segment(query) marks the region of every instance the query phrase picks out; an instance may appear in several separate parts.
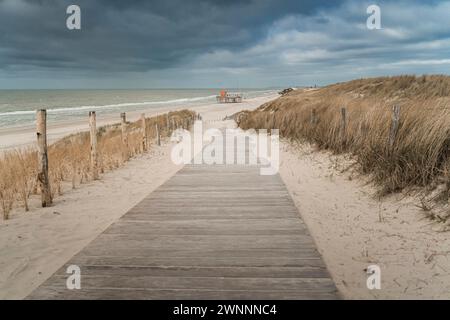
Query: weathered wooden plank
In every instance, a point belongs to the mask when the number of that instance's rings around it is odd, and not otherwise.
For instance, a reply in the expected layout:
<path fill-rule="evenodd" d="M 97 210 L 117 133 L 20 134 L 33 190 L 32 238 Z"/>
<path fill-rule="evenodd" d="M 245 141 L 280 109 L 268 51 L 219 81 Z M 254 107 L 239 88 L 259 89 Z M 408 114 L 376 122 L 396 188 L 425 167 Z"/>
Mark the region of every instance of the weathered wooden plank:
<path fill-rule="evenodd" d="M 311 247 L 290 249 L 278 248 L 275 250 L 271 248 L 267 249 L 206 249 L 188 248 L 170 249 L 140 248 L 119 248 L 111 245 L 107 247 L 99 247 L 89 246 L 84 249 L 84 252 L 89 255 L 107 255 L 122 256 L 126 255 L 139 256 L 146 256 L 155 258 L 163 256 L 172 257 L 193 257 L 200 258 L 207 255 L 210 259 L 215 259 L 223 257 L 233 259 L 236 257 L 262 257 L 266 256 L 273 257 L 278 257 L 301 256 L 307 258 L 311 258 L 318 255 L 317 249 Z"/>
<path fill-rule="evenodd" d="M 293 291 L 304 292 L 321 292 L 330 293 L 335 291 L 335 286 L 330 278 L 254 278 L 208 277 L 194 277 L 182 276 L 160 277 L 136 275 L 131 276 L 115 274 L 111 276 L 95 275 L 83 275 L 82 282 L 82 287 L 86 289 L 105 288 L 112 288 L 121 289 L 125 288 L 142 289 L 149 288 L 163 290 L 186 289 L 216 290 L 218 289 L 230 291 L 249 290 Z M 66 286 L 67 275 L 55 275 L 46 282 L 45 286 L 64 289 Z"/>
<path fill-rule="evenodd" d="M 245 249 L 250 251 L 255 250 L 307 250 L 313 247 L 314 243 L 309 235 L 273 235 L 269 236 L 251 235 L 246 236 L 240 235 L 231 235 L 227 236 L 221 235 L 209 235 L 205 236 L 193 235 L 186 235 L 175 237 L 171 235 L 136 234 L 102 234 L 92 243 L 85 249 L 89 252 L 100 252 L 104 254 L 114 252 L 124 252 L 128 251 L 140 255 L 155 250 L 177 250 L 180 248 L 185 248 L 190 251 L 206 251 L 210 252 L 214 251 L 237 250 Z M 107 245 L 114 242 L 114 246 Z"/>
<path fill-rule="evenodd" d="M 109 247 L 95 248 L 89 246 L 82 250 L 88 255 L 121 256 L 131 255 L 129 256 L 146 256 L 156 258 L 163 256 L 170 257 L 187 257 L 200 258 L 206 256 L 211 259 L 224 258 L 233 259 L 237 257 L 272 257 L 283 258 L 291 256 L 301 256 L 307 258 L 313 258 L 318 256 L 318 251 L 314 248 L 278 249 L 249 249 L 227 250 L 212 249 L 208 250 L 204 249 L 189 248 L 169 249 L 157 249 L 149 248 L 144 250 L 139 248 L 116 248 L 110 244 Z"/>
<path fill-rule="evenodd" d="M 228 219 L 229 220 L 221 219 L 212 220 L 208 219 L 198 220 L 181 220 L 157 221 L 135 220 L 125 220 L 123 219 L 113 225 L 104 232 L 107 234 L 123 234 L 127 233 L 136 234 L 149 234 L 149 228 L 151 228 L 151 234 L 156 235 L 160 234 L 179 235 L 286 235 L 307 234 L 306 228 L 296 219 L 253 219 L 254 226 L 250 228 L 240 220 Z M 152 224 L 150 227 L 148 223 Z"/>
<path fill-rule="evenodd" d="M 224 190 L 216 192 L 208 191 L 178 191 L 174 192 L 169 190 L 164 191 L 166 192 L 155 192 L 150 196 L 146 198 L 146 201 L 167 199 L 172 200 L 201 200 L 205 198 L 203 197 L 208 197 L 208 199 L 221 200 L 227 200 L 231 197 L 233 197 L 233 200 L 241 201 L 266 199 L 268 201 L 276 201 L 282 199 L 291 200 L 289 194 L 285 191 L 259 191 L 255 192 L 249 191 L 245 192 L 239 191 L 226 191 Z"/>
<path fill-rule="evenodd" d="M 158 208 L 160 209 L 144 210 L 142 212 L 129 214 L 123 217 L 122 220 L 151 221 L 192 221 L 209 219 L 210 221 L 217 220 L 225 220 L 225 219 L 238 221 L 242 223 L 250 223 L 254 220 L 257 220 L 262 218 L 266 218 L 282 220 L 286 218 L 290 218 L 294 216 L 294 214 L 285 214 L 279 216 L 281 217 L 274 218 L 272 213 L 268 212 L 254 213 L 232 213 L 220 214 L 222 213 L 214 214 L 206 214 L 189 211 L 185 212 L 171 213 L 166 210 L 166 208 Z"/>
<path fill-rule="evenodd" d="M 118 266 L 104 265 L 100 266 L 94 265 L 83 265 L 82 272 L 83 276 L 127 276 L 131 277 L 140 276 L 167 277 L 177 277 L 181 274 L 185 277 L 207 277 L 250 278 L 327 278 L 328 274 L 325 266 L 314 266 L 282 267 L 269 267 L 265 266 L 261 267 L 225 267 L 215 266 L 211 267 L 191 266 L 140 266 L 128 265 Z M 66 265 L 57 272 L 58 275 L 68 278 L 66 272 L 68 265 Z"/>
<path fill-rule="evenodd" d="M 285 192 L 287 195 L 286 190 L 283 190 L 283 186 L 279 185 L 267 186 L 266 188 L 251 186 L 257 184 L 264 183 L 264 181 L 247 181 L 247 183 L 243 183 L 238 187 L 232 184 L 219 183 L 221 182 L 216 180 L 213 184 L 212 182 L 202 184 L 198 183 L 187 182 L 183 184 L 183 182 L 177 183 L 177 185 L 170 185 L 172 184 L 163 185 L 159 191 L 166 193 L 168 191 L 195 192 L 200 192 L 204 191 L 209 192 L 218 192 L 223 193 L 227 192 L 230 196 L 232 193 L 237 194 L 241 194 L 241 196 L 245 196 L 246 194 L 251 192 L 258 193 L 271 193 L 273 189 L 273 193 L 280 192 Z"/>
<path fill-rule="evenodd" d="M 244 216 L 248 214 L 269 213 L 274 220 L 285 213 L 294 213 L 297 218 L 299 217 L 298 211 L 290 205 L 283 205 L 273 206 L 270 208 L 275 210 L 267 210 L 267 206 L 258 205 L 250 206 L 238 205 L 227 207 L 210 207 L 206 208 L 199 203 L 194 203 L 186 207 L 172 207 L 160 206 L 156 203 L 152 203 L 148 204 L 141 202 L 124 215 L 125 218 L 131 215 L 141 212 L 147 215 L 162 213 L 185 214 L 183 213 L 194 214 L 223 214 L 224 219 L 229 214 L 240 214 Z"/>
<path fill-rule="evenodd" d="M 227 258 L 220 258 L 212 259 L 208 256 L 198 257 L 166 257 L 130 256 L 94 256 L 86 255 L 83 250 L 73 258 L 69 263 L 85 266 L 130 266 L 159 267 L 175 267 L 179 266 L 188 267 L 198 266 L 207 267 L 261 267 L 265 268 L 276 267 L 315 267 L 326 268 L 321 258 L 317 256 L 310 258 L 282 257 L 250 257 L 244 256 L 231 259 Z M 63 267 L 64 271 L 67 268 Z"/>
<path fill-rule="evenodd" d="M 157 290 L 149 288 L 143 289 L 113 289 L 107 288 L 83 289 L 82 291 L 57 288 L 41 287 L 40 290 L 34 292 L 27 298 L 37 300 L 48 299 L 81 300 L 115 300 L 119 299 L 132 300 L 166 300 L 170 299 L 177 300 L 276 300 L 307 300 L 311 299 L 318 300 L 331 300 L 336 299 L 337 295 L 335 292 L 331 293 L 319 292 L 321 293 L 312 292 L 286 291 L 275 291 L 271 290 L 251 291 L 247 290 L 237 291 L 213 290 L 201 290 L 188 288 L 176 290 Z"/>
<path fill-rule="evenodd" d="M 251 207 L 260 205 L 265 207 L 265 210 L 274 210 L 274 208 L 279 207 L 287 206 L 291 203 L 287 201 L 281 201 L 275 202 L 259 200 L 250 200 L 245 202 L 239 201 L 217 201 L 212 200 L 208 201 L 202 201 L 201 206 L 204 207 L 209 207 L 213 208 L 218 207 Z M 144 202 L 143 204 L 147 203 L 149 208 L 161 208 L 168 207 L 170 208 L 178 206 L 186 207 L 189 205 L 189 201 L 180 201 L 162 200 L 158 202 L 152 201 Z"/>

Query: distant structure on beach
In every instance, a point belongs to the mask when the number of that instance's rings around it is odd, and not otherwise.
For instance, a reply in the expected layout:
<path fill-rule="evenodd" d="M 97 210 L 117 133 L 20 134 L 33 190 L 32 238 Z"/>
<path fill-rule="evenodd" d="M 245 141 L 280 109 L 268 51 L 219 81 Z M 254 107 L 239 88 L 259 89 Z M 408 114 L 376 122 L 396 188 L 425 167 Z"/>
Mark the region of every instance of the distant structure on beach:
<path fill-rule="evenodd" d="M 283 96 L 284 95 L 285 95 L 294 90 L 294 88 L 288 88 L 284 89 L 281 91 L 277 93 Z"/>
<path fill-rule="evenodd" d="M 242 101 L 242 93 L 230 93 L 225 90 L 220 91 L 220 95 L 216 96 L 217 102 L 220 103 L 241 103 Z"/>

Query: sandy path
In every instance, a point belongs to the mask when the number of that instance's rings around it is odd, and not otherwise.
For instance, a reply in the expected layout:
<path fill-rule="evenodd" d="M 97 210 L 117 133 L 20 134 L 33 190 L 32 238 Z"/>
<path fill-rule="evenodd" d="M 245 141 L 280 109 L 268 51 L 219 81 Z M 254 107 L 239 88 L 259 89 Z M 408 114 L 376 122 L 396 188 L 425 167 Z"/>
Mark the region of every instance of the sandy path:
<path fill-rule="evenodd" d="M 293 148 L 287 144 L 282 144 L 280 173 L 312 234 L 339 289 L 347 299 L 450 299 L 450 238 L 448 232 L 439 232 L 441 226 L 424 218 L 423 212 L 415 206 L 418 202 L 417 198 L 399 194 L 378 200 L 373 197 L 375 190 L 351 172 L 342 172 L 350 162 L 341 156 L 333 156 L 329 153 L 313 151 L 307 146 Z M 381 290 L 368 290 L 366 285 L 367 275 L 364 269 L 374 263 L 381 268 Z"/>
<path fill-rule="evenodd" d="M 88 183 L 80 186 L 74 190 L 67 186 L 64 195 L 57 198 L 52 208 L 40 208 L 37 199 L 32 199 L 30 212 L 24 214 L 23 209 L 14 210 L 9 221 L 0 220 L 0 299 L 23 299 L 36 287 L 50 276 L 68 260 L 126 212 L 179 170 L 182 166 L 174 165 L 170 158 L 171 145 L 166 140 L 161 147 L 153 147 L 150 152 L 130 161 L 123 167 L 103 175 L 101 180 Z M 223 105 L 218 104 L 189 108 L 201 113 L 205 123 L 204 128 L 217 126 L 230 125 L 233 121 L 219 121 L 226 116 L 244 109 L 253 109 L 274 97 L 248 99 L 243 104 Z M 56 137 L 87 128 L 75 122 L 64 128 L 52 128 L 51 133 Z M 26 132 L 19 139 L 21 144 L 33 141 L 35 132 Z M 7 140 L 15 133 L 0 135 L 0 142 L 12 142 Z M 137 120 L 140 113 L 135 115 Z"/>

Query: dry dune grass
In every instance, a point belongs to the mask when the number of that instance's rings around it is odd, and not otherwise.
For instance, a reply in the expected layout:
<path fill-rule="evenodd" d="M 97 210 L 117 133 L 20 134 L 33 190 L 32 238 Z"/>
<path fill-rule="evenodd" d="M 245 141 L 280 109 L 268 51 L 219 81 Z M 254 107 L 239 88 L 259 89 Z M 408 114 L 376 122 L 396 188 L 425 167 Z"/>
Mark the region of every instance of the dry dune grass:
<path fill-rule="evenodd" d="M 447 186 L 441 195 L 448 200 L 450 184 L 450 76 L 409 76 L 387 77 L 357 80 L 333 85 L 318 89 L 297 90 L 272 102 L 265 104 L 255 111 L 239 115 L 239 124 L 243 129 L 256 128 L 278 128 L 282 136 L 300 140 L 304 139 L 315 144 L 320 148 L 331 150 L 337 153 L 349 152 L 354 155 L 361 171 L 371 175 L 373 181 L 379 185 L 381 194 L 398 191 L 411 186 L 432 187 L 443 183 Z M 400 106 L 400 118 L 398 130 L 392 145 L 388 144 L 393 114 L 392 109 L 394 105 Z M 341 111 L 342 106 L 346 108 L 346 122 L 343 126 Z"/>
<path fill-rule="evenodd" d="M 36 182 L 37 172 L 37 153 L 34 147 L 24 149 L 8 151 L 0 155 L 0 209 L 4 219 L 8 219 L 11 211 L 15 206 L 22 206 L 26 212 L 30 209 L 28 203 L 30 196 L 39 194 L 38 186 Z M 68 136 L 50 145 L 48 149 L 49 165 L 49 175 L 52 197 L 62 195 L 64 191 L 64 185 L 69 185 L 74 188 L 83 183 L 93 179 L 92 171 L 90 167 L 90 142 L 89 131 Z M 122 136 L 120 124 L 105 126 L 98 129 L 98 147 L 99 169 L 100 173 L 113 170 L 119 167 L 134 156 L 144 152 L 142 144 L 142 130 L 141 121 L 127 124 L 127 146 L 122 145 Z M 190 126 L 195 115 L 193 111 L 183 110 L 156 117 L 146 118 L 147 134 L 149 144 L 154 143 L 156 135 L 156 124 L 158 124 L 161 136 L 169 136 L 171 129 L 181 126 L 185 128 Z M 167 122 L 169 118 L 169 127 Z"/>

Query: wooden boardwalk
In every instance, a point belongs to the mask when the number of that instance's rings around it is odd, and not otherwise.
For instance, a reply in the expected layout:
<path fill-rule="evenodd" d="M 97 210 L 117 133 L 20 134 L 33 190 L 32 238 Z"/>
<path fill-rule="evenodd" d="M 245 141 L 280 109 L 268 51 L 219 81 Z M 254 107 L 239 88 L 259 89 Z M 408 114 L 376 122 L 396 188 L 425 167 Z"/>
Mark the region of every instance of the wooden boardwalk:
<path fill-rule="evenodd" d="M 335 299 L 339 296 L 313 241 L 279 175 L 271 176 L 260 176 L 258 166 L 233 165 L 229 166 L 188 165 L 127 213 L 69 261 L 58 271 L 30 295 L 28 299 Z M 69 265 L 78 265 L 81 269 L 81 290 L 70 290 L 66 289 L 66 270 Z"/>

